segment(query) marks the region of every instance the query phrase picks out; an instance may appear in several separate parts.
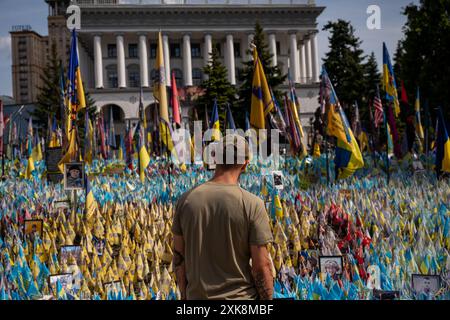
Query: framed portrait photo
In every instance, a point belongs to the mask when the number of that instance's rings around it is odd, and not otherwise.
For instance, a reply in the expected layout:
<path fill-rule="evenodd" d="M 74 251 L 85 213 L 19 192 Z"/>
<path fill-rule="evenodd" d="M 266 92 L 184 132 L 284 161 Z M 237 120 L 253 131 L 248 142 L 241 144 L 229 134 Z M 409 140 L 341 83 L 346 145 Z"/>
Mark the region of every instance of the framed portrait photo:
<path fill-rule="evenodd" d="M 106 293 L 108 293 L 115 290 L 117 292 L 119 292 L 120 291 L 122 287 L 121 286 L 121 282 L 119 281 L 115 281 L 113 282 L 109 282 L 104 284 L 104 289 Z"/>
<path fill-rule="evenodd" d="M 25 220 L 24 223 L 24 234 L 27 235 L 35 235 L 35 234 L 39 235 L 40 239 L 42 237 L 43 229 L 43 220 L 41 219 L 36 219 L 34 220 Z"/>
<path fill-rule="evenodd" d="M 93 236 L 93 242 L 95 250 L 98 256 L 103 256 L 103 254 L 106 243 L 105 239 L 98 239 L 97 237 Z"/>
<path fill-rule="evenodd" d="M 283 173 L 280 171 L 273 171 L 272 174 L 273 178 L 274 188 L 278 190 L 282 190 L 284 189 L 283 178 Z"/>
<path fill-rule="evenodd" d="M 343 271 L 343 257 L 341 256 L 319 256 L 319 269 L 321 273 L 325 275 L 329 274 L 333 279 L 342 275 Z"/>
<path fill-rule="evenodd" d="M 71 245 L 73 246 L 61 246 L 60 251 L 60 262 L 61 264 L 65 263 L 67 265 L 72 262 L 71 257 L 76 261 L 77 265 L 81 266 L 81 253 L 82 249 L 81 246 L 77 246 Z"/>
<path fill-rule="evenodd" d="M 84 175 L 85 175 L 83 163 L 66 163 L 68 164 L 64 164 L 64 188 L 66 191 L 73 190 L 83 190 L 85 186 L 84 185 Z"/>
<path fill-rule="evenodd" d="M 74 283 L 74 279 L 72 273 L 63 273 L 65 274 L 60 274 L 50 275 L 48 279 L 49 283 L 49 286 L 54 294 L 56 295 L 57 294 L 57 290 L 56 286 L 58 281 L 66 292 L 72 289 L 73 283 Z"/>
<path fill-rule="evenodd" d="M 415 294 L 419 294 L 423 293 L 425 294 L 434 295 L 439 291 L 440 287 L 440 276 L 438 275 L 430 275 L 412 274 L 412 289 Z"/>

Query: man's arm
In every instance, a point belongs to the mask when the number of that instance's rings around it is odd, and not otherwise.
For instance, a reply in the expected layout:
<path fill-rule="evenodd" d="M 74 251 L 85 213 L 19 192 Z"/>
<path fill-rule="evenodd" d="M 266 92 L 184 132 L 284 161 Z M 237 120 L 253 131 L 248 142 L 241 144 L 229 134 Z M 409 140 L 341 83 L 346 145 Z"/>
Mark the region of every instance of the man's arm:
<path fill-rule="evenodd" d="M 252 272 L 256 288 L 258 293 L 261 300 L 273 300 L 273 278 L 272 273 L 271 264 L 268 251 L 266 245 L 262 245 L 258 246 L 254 245 L 251 245 L 252 268 Z"/>
<path fill-rule="evenodd" d="M 185 248 L 184 241 L 183 237 L 178 235 L 174 235 L 174 250 L 173 263 L 175 271 L 177 284 L 180 290 L 181 296 L 181 300 L 186 300 L 186 292 L 187 282 L 185 268 Z"/>

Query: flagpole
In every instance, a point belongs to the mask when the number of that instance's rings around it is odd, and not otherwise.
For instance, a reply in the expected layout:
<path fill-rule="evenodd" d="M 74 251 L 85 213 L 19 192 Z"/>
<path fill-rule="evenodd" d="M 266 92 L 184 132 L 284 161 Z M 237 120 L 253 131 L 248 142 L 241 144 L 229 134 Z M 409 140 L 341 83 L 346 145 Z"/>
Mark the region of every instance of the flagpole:
<path fill-rule="evenodd" d="M 389 149 L 389 133 L 387 117 L 386 118 L 387 109 L 386 112 L 384 116 L 385 117 L 386 135 L 386 159 L 387 177 L 387 183 L 389 186 L 390 178 L 390 168 Z M 386 109 L 390 107 L 388 106 L 387 106 Z"/>

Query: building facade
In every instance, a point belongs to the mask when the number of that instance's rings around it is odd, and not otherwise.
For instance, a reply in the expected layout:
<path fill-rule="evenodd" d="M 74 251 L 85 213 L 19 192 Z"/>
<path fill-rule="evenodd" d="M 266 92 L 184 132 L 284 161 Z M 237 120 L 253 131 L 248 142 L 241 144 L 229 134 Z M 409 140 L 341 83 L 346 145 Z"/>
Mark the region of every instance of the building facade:
<path fill-rule="evenodd" d="M 269 0 L 263 1 L 239 0 L 79 0 L 74 2 L 81 7 L 81 29 L 79 33 L 79 47 L 81 68 L 85 83 L 99 110 L 116 109 L 114 118 L 118 122 L 124 119 L 138 119 L 140 86 L 144 87 L 144 104 L 150 117 L 155 103 L 152 93 L 152 85 L 155 72 L 154 68 L 156 56 L 158 31 L 162 31 L 167 84 L 171 86 L 171 73 L 175 74 L 177 84 L 179 88 L 191 88 L 200 85 L 204 77 L 202 71 L 209 59 L 209 55 L 214 45 L 218 48 L 222 61 L 227 66 L 229 83 L 239 86 L 238 74 L 243 62 L 252 58 L 246 53 L 250 47 L 256 22 L 260 23 L 265 30 L 270 50 L 273 55 L 273 63 L 278 65 L 285 74 L 290 73 L 291 78 L 296 84 L 297 92 L 302 104 L 302 122 L 307 127 L 310 118 L 318 106 L 319 63 L 317 41 L 317 18 L 325 8 L 316 6 L 312 0 Z M 188 118 L 188 108 L 183 109 L 183 117 Z"/>
<path fill-rule="evenodd" d="M 243 62 L 252 59 L 247 53 L 253 37 L 254 27 L 257 20 L 264 29 L 274 63 L 295 82 L 297 94 L 301 102 L 301 119 L 304 126 L 308 127 L 310 118 L 318 107 L 319 81 L 319 66 L 317 36 L 317 18 L 325 8 L 314 5 L 314 0 L 73 0 L 81 9 L 81 29 L 78 33 L 78 44 L 80 63 L 85 89 L 94 100 L 99 111 L 103 111 L 107 119 L 112 115 L 117 126 L 116 133 L 123 131 L 125 120 L 137 121 L 139 111 L 140 86 L 144 88 L 144 105 L 149 120 L 155 112 L 155 100 L 152 93 L 156 56 L 158 31 L 162 32 L 167 85 L 171 86 L 171 76 L 174 72 L 178 87 L 183 92 L 182 115 L 184 119 L 188 118 L 191 97 L 204 78 L 203 69 L 209 60 L 209 54 L 214 46 L 218 48 L 222 61 L 227 68 L 230 83 L 239 87 L 238 74 Z M 66 28 L 64 12 L 71 1 L 63 0 L 46 0 L 49 6 L 49 29 L 48 46 L 56 42 L 58 53 L 63 60 L 67 62 L 71 35 Z"/>
<path fill-rule="evenodd" d="M 42 77 L 47 59 L 48 37 L 44 37 L 35 32 L 28 26 L 15 26 L 11 32 L 12 62 L 13 95 L 16 102 L 20 104 L 24 104 L 36 101 L 39 92 L 39 88 L 43 85 Z"/>

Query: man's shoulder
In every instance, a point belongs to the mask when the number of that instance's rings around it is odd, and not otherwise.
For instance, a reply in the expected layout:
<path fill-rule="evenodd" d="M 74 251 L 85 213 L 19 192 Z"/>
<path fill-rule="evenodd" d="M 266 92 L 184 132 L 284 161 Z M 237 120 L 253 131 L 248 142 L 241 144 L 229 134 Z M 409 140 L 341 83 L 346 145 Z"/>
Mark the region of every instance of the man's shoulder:
<path fill-rule="evenodd" d="M 201 184 L 197 186 L 186 192 L 180 197 L 178 201 L 178 205 L 183 204 L 189 196 L 193 193 L 197 192 L 204 184 Z"/>
<path fill-rule="evenodd" d="M 250 192 L 241 187 L 240 188 L 241 192 L 242 190 L 243 200 L 246 201 L 262 205 L 264 205 L 264 203 L 262 199 Z"/>

